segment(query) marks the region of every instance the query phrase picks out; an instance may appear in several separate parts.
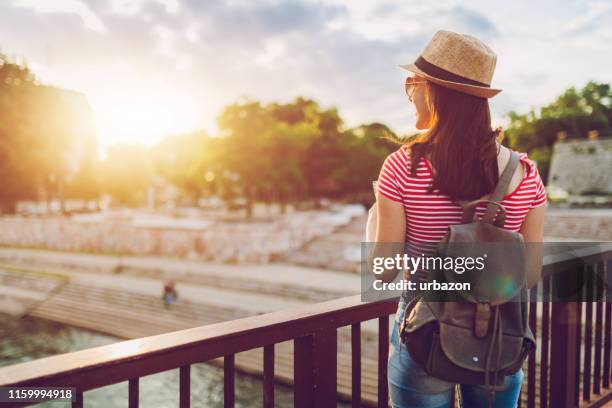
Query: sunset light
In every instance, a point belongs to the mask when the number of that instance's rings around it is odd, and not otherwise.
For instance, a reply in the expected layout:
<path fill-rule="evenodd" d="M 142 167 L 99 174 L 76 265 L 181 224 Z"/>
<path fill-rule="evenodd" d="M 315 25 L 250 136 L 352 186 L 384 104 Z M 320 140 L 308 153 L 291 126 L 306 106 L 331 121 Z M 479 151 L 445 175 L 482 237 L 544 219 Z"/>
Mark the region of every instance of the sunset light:
<path fill-rule="evenodd" d="M 80 408 L 243 408 L 454 407 L 537 408 L 612 407 L 612 50 L 612 0 L 415 0 L 0 0 L 0 408 L 32 405 Z"/>
<path fill-rule="evenodd" d="M 141 143 L 148 146 L 160 141 L 163 137 L 192 130 L 202 126 L 198 121 L 198 112 L 205 112 L 206 105 L 204 98 L 197 101 L 185 95 L 158 87 L 149 89 L 118 89 L 112 93 L 103 89 L 97 94 L 92 94 L 91 103 L 99 141 L 102 146 L 117 143 Z"/>

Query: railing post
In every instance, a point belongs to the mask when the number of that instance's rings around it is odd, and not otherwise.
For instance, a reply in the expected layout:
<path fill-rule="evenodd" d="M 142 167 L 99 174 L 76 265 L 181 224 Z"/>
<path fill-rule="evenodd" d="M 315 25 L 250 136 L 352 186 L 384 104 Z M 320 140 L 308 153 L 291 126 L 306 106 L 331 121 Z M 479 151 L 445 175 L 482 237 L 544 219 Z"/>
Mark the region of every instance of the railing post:
<path fill-rule="evenodd" d="M 537 386 L 536 381 L 536 351 L 535 349 L 530 352 L 528 357 L 527 390 L 527 408 L 536 408 L 536 390 Z M 534 287 L 530 290 L 529 315 L 528 321 L 534 337 L 537 341 L 537 301 L 538 293 L 537 291 L 540 286 L 539 285 Z"/>
<path fill-rule="evenodd" d="M 139 408 L 139 379 L 137 376 L 136 378 L 130 379 L 128 383 L 128 408 Z"/>
<path fill-rule="evenodd" d="M 602 358 L 603 336 L 603 304 L 605 301 L 605 288 L 606 284 L 604 272 L 604 266 L 603 262 L 598 262 L 596 266 L 597 270 L 597 277 L 595 281 L 595 297 L 594 302 L 596 302 L 595 307 L 595 324 L 594 329 L 595 333 L 594 354 L 594 367 L 593 390 L 594 394 L 601 395 L 602 377 Z"/>
<path fill-rule="evenodd" d="M 593 302 L 592 304 L 594 282 L 593 269 L 593 265 L 589 265 L 585 267 L 586 281 L 586 289 L 585 318 L 584 349 L 584 359 L 582 384 L 583 398 L 584 401 L 590 401 L 591 397 L 591 385 L 592 363 L 593 329 Z"/>
<path fill-rule="evenodd" d="M 388 406 L 389 395 L 388 391 L 387 368 L 389 352 L 389 315 L 379 317 L 378 322 L 378 400 L 378 408 L 387 408 Z"/>
<path fill-rule="evenodd" d="M 361 330 L 360 323 L 356 323 L 351 326 L 351 378 L 352 408 L 360 408 L 362 404 L 361 403 Z"/>
<path fill-rule="evenodd" d="M 84 396 L 82 391 L 77 388 L 76 393 L 76 395 L 74 401 L 72 401 L 71 407 L 74 408 L 83 408 L 84 402 Z"/>
<path fill-rule="evenodd" d="M 299 408 L 305 407 L 337 408 L 337 330 L 333 328 L 327 328 L 313 334 L 313 335 L 295 339 L 294 346 L 294 407 Z"/>
<path fill-rule="evenodd" d="M 542 291 L 543 295 L 541 327 L 541 341 L 540 382 L 539 386 L 540 394 L 540 404 L 542 408 L 549 408 L 549 390 L 550 354 L 550 302 L 551 298 L 550 294 L 551 286 L 551 276 L 545 276 L 542 282 Z"/>
<path fill-rule="evenodd" d="M 558 301 L 552 304 L 551 323 L 551 356 L 559 356 L 559 358 L 551 358 L 550 381 L 551 392 L 550 399 L 550 406 L 557 408 L 569 408 L 574 407 L 575 395 L 575 383 L 580 379 L 576 375 L 576 366 L 577 332 L 576 327 L 578 320 L 578 302 Z"/>
<path fill-rule="evenodd" d="M 604 347 L 605 352 L 604 354 L 602 384 L 604 388 L 608 388 L 610 385 L 611 351 L 612 347 L 612 301 L 611 292 L 608 290 L 605 295 L 605 312 L 604 335 Z M 612 260 L 608 260 L 604 273 L 604 281 L 608 282 L 612 281 Z"/>
<path fill-rule="evenodd" d="M 179 373 L 179 408 L 189 408 L 190 406 L 191 390 L 190 365 L 180 366 Z"/>
<path fill-rule="evenodd" d="M 315 396 L 315 407 L 324 407 L 337 408 L 337 329 L 331 328 L 320 331 L 315 334 Z"/>
<path fill-rule="evenodd" d="M 231 354 L 224 356 L 224 408 L 234 408 L 235 404 L 235 354 Z"/>
<path fill-rule="evenodd" d="M 308 408 L 314 406 L 314 361 L 314 353 L 313 346 L 314 342 L 313 335 L 294 339 L 294 408 Z"/>
<path fill-rule="evenodd" d="M 275 404 L 274 405 L 275 365 L 275 344 L 272 344 L 264 346 L 263 367 L 263 408 L 273 408 Z"/>

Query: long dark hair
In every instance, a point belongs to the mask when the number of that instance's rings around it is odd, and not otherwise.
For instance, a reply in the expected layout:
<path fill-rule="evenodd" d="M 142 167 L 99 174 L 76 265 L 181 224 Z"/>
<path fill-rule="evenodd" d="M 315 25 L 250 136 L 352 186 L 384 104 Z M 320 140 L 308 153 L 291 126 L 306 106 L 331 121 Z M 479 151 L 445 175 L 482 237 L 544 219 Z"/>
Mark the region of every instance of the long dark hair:
<path fill-rule="evenodd" d="M 413 138 L 408 142 L 411 152 L 411 171 L 414 178 L 421 157 L 428 158 L 434 170 L 432 190 L 448 196 L 455 201 L 465 200 L 472 201 L 492 192 L 497 182 L 499 174 L 497 160 L 497 150 L 496 139 L 500 136 L 501 128 L 492 129 L 488 100 L 450 89 L 428 81 L 427 86 L 427 98 L 432 120 L 429 130 Z"/>

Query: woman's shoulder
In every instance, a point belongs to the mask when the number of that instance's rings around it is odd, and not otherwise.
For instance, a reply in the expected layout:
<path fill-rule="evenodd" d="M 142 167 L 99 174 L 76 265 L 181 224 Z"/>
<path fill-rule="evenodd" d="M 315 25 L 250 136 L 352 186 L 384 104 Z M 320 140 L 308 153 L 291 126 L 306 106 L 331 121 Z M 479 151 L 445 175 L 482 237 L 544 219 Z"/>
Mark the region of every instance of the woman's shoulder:
<path fill-rule="evenodd" d="M 544 205 L 547 205 L 547 196 L 543 181 L 539 173 L 536 161 L 530 159 L 526 153 L 518 151 L 520 163 L 523 164 L 526 171 L 520 184 L 516 189 L 508 198 L 514 198 L 520 202 L 525 200 L 528 196 L 533 199 L 529 208 L 533 208 Z"/>
<path fill-rule="evenodd" d="M 401 145 L 399 148 L 389 154 L 385 160 L 390 161 L 404 168 L 409 170 L 412 166 L 411 155 L 411 150 L 409 145 Z M 418 168 L 419 167 L 427 168 L 426 158 L 421 157 Z"/>
<path fill-rule="evenodd" d="M 524 179 L 528 179 L 532 178 L 539 177 L 539 175 L 536 162 L 535 162 L 529 158 L 527 152 L 522 152 L 516 151 L 519 155 L 519 161 L 523 166 L 525 170 Z"/>
<path fill-rule="evenodd" d="M 400 161 L 404 163 L 410 163 L 410 154 L 408 146 L 405 145 L 401 145 L 394 151 L 388 154 L 387 159 L 393 160 L 396 161 Z"/>

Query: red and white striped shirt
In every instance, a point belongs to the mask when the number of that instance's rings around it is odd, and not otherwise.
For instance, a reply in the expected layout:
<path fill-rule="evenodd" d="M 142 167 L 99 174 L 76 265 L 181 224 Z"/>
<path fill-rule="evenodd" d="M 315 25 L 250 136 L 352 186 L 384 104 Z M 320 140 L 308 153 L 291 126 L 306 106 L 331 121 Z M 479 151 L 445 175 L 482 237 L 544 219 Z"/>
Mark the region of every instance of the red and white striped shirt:
<path fill-rule="evenodd" d="M 380 172 L 377 185 L 378 192 L 388 198 L 403 204 L 406 216 L 406 241 L 414 246 L 417 251 L 430 252 L 434 243 L 438 243 L 446 233 L 449 225 L 461 223 L 463 211 L 459 204 L 451 200 L 448 196 L 428 191 L 433 182 L 433 175 L 431 163 L 426 159 L 422 157 L 417 168 L 416 177 L 411 176 L 410 149 L 404 145 L 387 157 Z M 538 171 L 534 163 L 528 159 L 526 153 L 520 153 L 520 162 L 526 170 L 524 177 L 515 190 L 505 196 L 501 203 L 505 206 L 507 213 L 504 228 L 510 230 L 518 232 L 529 210 L 547 204 L 545 189 Z M 481 218 L 484 213 L 487 204 L 481 203 L 476 210 L 476 214 Z"/>

